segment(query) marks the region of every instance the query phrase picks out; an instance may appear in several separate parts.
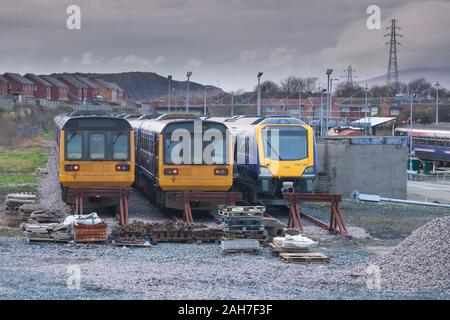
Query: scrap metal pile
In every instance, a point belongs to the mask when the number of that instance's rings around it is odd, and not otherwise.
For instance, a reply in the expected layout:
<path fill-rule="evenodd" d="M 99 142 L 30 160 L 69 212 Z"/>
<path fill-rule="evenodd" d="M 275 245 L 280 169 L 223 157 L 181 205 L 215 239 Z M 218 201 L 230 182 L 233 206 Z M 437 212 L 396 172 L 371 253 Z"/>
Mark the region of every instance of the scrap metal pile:
<path fill-rule="evenodd" d="M 211 228 L 205 225 L 189 225 L 180 220 L 172 221 L 168 220 L 162 223 L 147 223 L 135 221 L 130 224 L 115 227 L 112 231 L 111 234 L 116 244 L 121 244 L 125 245 L 130 244 L 142 244 L 146 241 L 152 241 L 153 243 L 166 242 L 184 243 L 203 242 L 212 242 L 219 241 L 223 235 L 223 229 Z"/>

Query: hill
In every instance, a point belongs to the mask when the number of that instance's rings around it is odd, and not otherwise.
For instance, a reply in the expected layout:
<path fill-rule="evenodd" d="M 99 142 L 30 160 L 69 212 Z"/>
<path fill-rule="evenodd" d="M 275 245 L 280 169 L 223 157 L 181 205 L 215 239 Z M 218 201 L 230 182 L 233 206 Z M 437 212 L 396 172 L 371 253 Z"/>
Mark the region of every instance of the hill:
<path fill-rule="evenodd" d="M 125 91 L 130 98 L 137 101 L 148 101 L 168 94 L 168 80 L 167 78 L 152 72 L 124 72 L 122 73 L 76 73 L 76 75 L 84 76 L 88 78 L 98 78 L 115 83 L 125 90 Z M 186 81 L 181 81 L 171 80 L 172 94 L 177 95 L 184 95 L 186 90 Z M 195 82 L 190 82 L 190 90 L 193 94 L 201 92 L 203 93 L 205 86 Z"/>
<path fill-rule="evenodd" d="M 419 78 L 425 78 L 433 84 L 437 81 L 445 88 L 450 89 L 450 67 L 434 68 L 420 67 L 422 68 L 415 68 L 409 69 L 399 70 L 399 81 L 407 83 L 410 81 Z M 386 82 L 386 75 L 380 76 L 357 82 L 363 87 L 366 83 L 370 86 L 375 85 L 384 85 Z"/>

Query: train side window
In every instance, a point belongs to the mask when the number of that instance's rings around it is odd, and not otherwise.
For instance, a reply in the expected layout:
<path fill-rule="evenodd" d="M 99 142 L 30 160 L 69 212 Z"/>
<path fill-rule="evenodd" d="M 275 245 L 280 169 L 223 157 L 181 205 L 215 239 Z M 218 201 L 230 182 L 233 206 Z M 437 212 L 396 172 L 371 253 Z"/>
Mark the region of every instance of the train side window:
<path fill-rule="evenodd" d="M 445 141 L 443 140 L 437 140 L 436 142 L 436 146 L 443 147 L 445 147 Z"/>
<path fill-rule="evenodd" d="M 113 134 L 113 159 L 116 160 L 127 160 L 129 156 L 129 147 L 128 142 L 129 144 L 128 134 L 120 133 L 116 133 L 118 134 Z"/>
<path fill-rule="evenodd" d="M 83 146 L 83 135 L 78 133 L 74 133 L 74 134 L 67 133 L 66 138 L 66 155 L 68 160 L 78 160 L 82 159 L 83 153 L 82 154 Z"/>
<path fill-rule="evenodd" d="M 105 134 L 99 133 L 93 133 L 95 134 L 90 134 L 89 139 L 89 147 L 90 159 L 95 160 L 105 159 L 106 153 L 105 147 L 106 145 L 106 139 Z"/>

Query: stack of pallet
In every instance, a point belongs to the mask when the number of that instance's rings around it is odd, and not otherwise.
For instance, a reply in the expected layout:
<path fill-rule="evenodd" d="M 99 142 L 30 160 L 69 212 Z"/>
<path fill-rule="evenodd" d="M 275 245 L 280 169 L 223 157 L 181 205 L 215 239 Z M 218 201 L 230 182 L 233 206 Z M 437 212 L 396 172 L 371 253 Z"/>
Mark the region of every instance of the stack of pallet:
<path fill-rule="evenodd" d="M 239 239 L 253 239 L 257 240 L 262 244 L 266 244 L 269 239 L 268 233 L 263 223 L 263 220 L 265 212 L 265 206 L 219 206 L 218 212 L 221 217 L 222 224 L 224 232 L 224 240 Z"/>

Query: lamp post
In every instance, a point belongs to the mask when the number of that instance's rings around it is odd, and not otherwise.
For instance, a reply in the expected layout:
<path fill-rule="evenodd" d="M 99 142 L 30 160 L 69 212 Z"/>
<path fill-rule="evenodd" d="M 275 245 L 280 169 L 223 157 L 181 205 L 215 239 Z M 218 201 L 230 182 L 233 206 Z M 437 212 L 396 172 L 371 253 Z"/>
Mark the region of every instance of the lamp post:
<path fill-rule="evenodd" d="M 297 78 L 298 86 L 299 102 L 299 111 L 298 109 L 299 113 L 299 119 L 301 119 L 302 115 L 302 88 L 301 83 L 299 78 Z"/>
<path fill-rule="evenodd" d="M 329 109 L 329 122 L 331 122 L 332 118 L 332 103 L 333 105 L 332 97 L 332 93 L 333 81 L 339 81 L 341 80 L 336 78 L 334 79 L 330 79 L 330 89 L 329 96 L 330 100 Z M 328 131 L 330 126 L 328 122 L 327 133 Z"/>
<path fill-rule="evenodd" d="M 172 75 L 168 75 L 168 112 L 172 111 L 171 110 L 171 85 Z"/>
<path fill-rule="evenodd" d="M 329 111 L 331 108 L 331 103 L 330 84 L 330 78 L 333 71 L 333 69 L 327 69 L 326 73 L 327 77 L 327 94 L 328 92 L 327 99 L 327 105 L 326 122 L 326 126 L 328 132 L 329 122 Z"/>
<path fill-rule="evenodd" d="M 262 115 L 261 104 L 261 78 L 263 74 L 263 72 L 259 72 L 257 76 L 258 80 L 257 93 L 257 116 L 261 116 Z"/>
<path fill-rule="evenodd" d="M 190 78 L 192 74 L 192 72 L 187 72 L 186 77 L 187 75 L 187 82 L 186 99 L 186 113 L 190 112 L 189 111 L 189 93 L 190 95 L 189 89 L 190 91 L 189 84 Z"/>
<path fill-rule="evenodd" d="M 439 89 L 440 85 L 439 82 L 436 82 L 435 86 L 436 88 L 436 105 L 435 109 L 436 117 L 436 126 L 440 125 L 439 124 Z"/>
<path fill-rule="evenodd" d="M 410 125 L 409 129 L 410 133 L 409 140 L 409 170 L 412 171 L 413 169 L 412 159 L 413 147 L 413 125 L 412 127 L 413 119 L 413 98 L 417 97 L 416 96 L 416 94 L 412 94 L 411 90 L 410 93 Z"/>
<path fill-rule="evenodd" d="M 323 136 L 323 95 L 326 91 L 326 89 L 322 89 L 321 92 L 321 96 L 320 113 L 320 135 Z"/>

